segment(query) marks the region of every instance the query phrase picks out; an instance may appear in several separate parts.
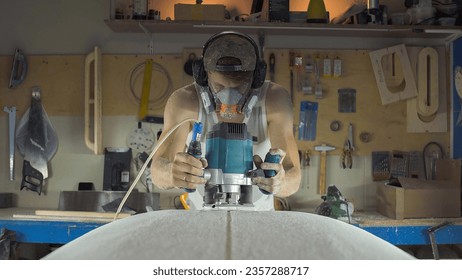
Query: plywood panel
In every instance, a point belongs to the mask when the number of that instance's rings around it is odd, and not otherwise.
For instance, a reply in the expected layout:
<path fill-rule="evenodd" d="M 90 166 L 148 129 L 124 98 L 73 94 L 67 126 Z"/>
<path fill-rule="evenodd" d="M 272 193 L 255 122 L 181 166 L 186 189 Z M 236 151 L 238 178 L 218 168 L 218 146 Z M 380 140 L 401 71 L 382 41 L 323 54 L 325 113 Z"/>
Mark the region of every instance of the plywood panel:
<path fill-rule="evenodd" d="M 300 102 L 304 100 L 314 101 L 319 103 L 316 141 L 298 141 L 299 150 L 313 149 L 314 146 L 323 143 L 338 147 L 332 154 L 339 154 L 348 135 L 347 127 L 350 122 L 355 126 L 355 145 L 357 149 L 353 155 L 368 155 L 375 150 L 422 150 L 426 143 L 433 141 L 439 142 L 449 153 L 449 133 L 406 133 L 406 102 L 398 102 L 382 106 L 367 50 L 351 50 L 265 49 L 265 60 L 269 61 L 269 54 L 274 53 L 276 57 L 276 82 L 290 90 L 289 51 L 304 56 L 341 57 L 343 66 L 341 78 L 321 78 L 324 94 L 323 99 L 316 99 L 314 95 L 304 95 L 296 90 L 294 97 L 295 122 L 298 126 Z M 30 104 L 30 87 L 37 85 L 42 88 L 42 101 L 49 115 L 83 116 L 84 55 L 73 55 L 69 56 L 27 56 L 29 72 L 23 84 L 12 90 L 8 88 L 12 56 L 0 56 L 0 104 L 4 106 L 16 106 L 20 117 Z M 192 82 L 192 77 L 185 74 L 183 68 L 191 50 L 200 56 L 200 49 L 187 49 L 180 55 L 103 55 L 103 115 L 136 115 L 138 111 L 138 104 L 130 91 L 129 81 L 133 69 L 148 58 L 151 58 L 165 68 L 171 79 L 171 91 Z M 357 92 L 356 101 L 356 113 L 338 113 L 338 89 L 343 87 L 355 88 Z M 164 92 L 168 83 L 164 75 L 154 71 L 151 88 L 151 96 L 156 100 Z M 150 115 L 162 116 L 165 99 L 150 106 Z M 359 133 L 364 131 L 371 133 L 373 139 L 368 143 L 359 142 Z M 335 133 L 330 130 L 329 126 L 332 120 L 342 121 L 342 128 Z M 139 92 L 141 88 L 142 70 L 135 80 L 134 92 Z"/>
<path fill-rule="evenodd" d="M 144 72 L 144 63 L 146 59 L 152 58 L 154 62 L 152 76 L 150 98 L 149 115 L 162 116 L 165 103 L 170 94 L 176 89 L 184 85 L 181 75 L 178 75 L 181 68 L 183 70 L 183 60 L 181 54 L 177 55 L 159 55 L 149 56 L 127 55 L 103 56 L 103 115 L 128 115 L 137 114 L 139 101 L 137 99 L 141 94 L 142 84 Z M 130 88 L 131 80 L 133 87 L 133 95 Z"/>
<path fill-rule="evenodd" d="M 314 95 L 305 95 L 301 92 L 295 90 L 294 97 L 294 120 L 298 125 L 300 102 L 306 100 L 318 102 L 319 106 L 317 128 L 317 133 L 315 141 L 298 141 L 299 150 L 313 149 L 315 145 L 326 143 L 338 148 L 331 154 L 339 154 L 348 136 L 348 124 L 352 123 L 355 129 L 354 142 L 356 150 L 352 155 L 367 155 L 376 150 L 422 150 L 426 143 L 430 141 L 437 141 L 449 151 L 449 133 L 406 133 L 406 101 L 382 106 L 369 57 L 368 51 L 362 50 L 335 50 L 265 49 L 265 60 L 269 62 L 269 54 L 274 53 L 276 57 L 276 81 L 290 90 L 289 52 L 291 51 L 304 57 L 309 56 L 313 58 L 317 56 L 323 57 L 327 55 L 331 58 L 338 56 L 342 61 L 342 76 L 338 78 L 321 78 L 324 94 L 323 99 L 316 99 Z M 356 113 L 338 113 L 338 88 L 356 88 Z M 371 133 L 372 137 L 369 143 L 360 143 L 359 134 L 364 131 Z M 343 124 L 341 129 L 336 132 L 331 131 L 329 126 L 332 120 L 338 120 Z M 314 81 L 314 74 L 310 78 Z"/>
<path fill-rule="evenodd" d="M 42 93 L 42 103 L 49 115 L 83 115 L 83 102 L 84 98 L 83 91 L 84 56 L 73 56 L 26 56 L 28 67 L 28 72 L 24 82 L 14 89 L 9 89 L 8 86 L 13 56 L 0 56 L 0 103 L 4 106 L 16 106 L 18 110 L 18 115 L 21 116 L 30 105 L 31 89 L 34 86 L 40 86 Z"/>
<path fill-rule="evenodd" d="M 20 117 L 30 105 L 30 91 L 33 86 L 39 86 L 42 90 L 42 102 L 48 115 L 61 115 L 68 116 L 83 115 L 84 103 L 84 67 L 85 55 L 75 55 L 67 56 L 57 55 L 53 56 L 26 56 L 28 67 L 28 72 L 24 82 L 14 89 L 8 89 L 12 60 L 12 56 L 0 56 L 0 104 L 4 106 L 16 106 Z M 171 80 L 170 90 L 167 94 L 183 85 L 182 77 L 177 74 L 183 62 L 182 55 L 157 55 L 153 56 L 125 55 L 103 55 L 102 69 L 103 73 L 103 115 L 135 115 L 138 111 L 138 103 L 131 93 L 129 83 L 132 72 L 136 66 L 142 64 L 146 59 L 151 58 L 165 70 Z M 151 89 L 151 96 L 154 101 L 159 99 L 159 96 L 165 92 L 168 82 L 167 76 L 154 68 Z M 135 97 L 140 95 L 144 68 L 141 69 L 134 78 L 134 85 Z M 162 101 L 151 105 L 149 114 L 162 115 L 166 97 Z"/>

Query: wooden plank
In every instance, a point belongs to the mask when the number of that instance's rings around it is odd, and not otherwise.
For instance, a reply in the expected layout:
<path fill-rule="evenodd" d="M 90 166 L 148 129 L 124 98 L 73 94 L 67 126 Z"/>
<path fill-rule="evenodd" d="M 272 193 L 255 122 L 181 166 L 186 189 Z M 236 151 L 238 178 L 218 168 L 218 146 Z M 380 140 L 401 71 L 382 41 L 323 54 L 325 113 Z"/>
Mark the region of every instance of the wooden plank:
<path fill-rule="evenodd" d="M 48 210 L 36 210 L 35 214 L 19 213 L 21 214 L 13 213 L 13 219 L 37 220 L 50 221 L 69 221 L 92 222 L 96 221 L 101 222 L 109 222 L 113 220 L 115 213 L 111 212 L 101 212 L 79 211 L 70 211 Z M 126 218 L 132 215 L 128 213 L 120 213 L 117 218 L 118 219 Z"/>
<path fill-rule="evenodd" d="M 424 226 L 435 226 L 447 221 L 451 222 L 457 225 L 462 225 L 462 218 L 432 218 L 410 219 L 406 219 L 396 220 L 386 217 L 375 212 L 364 212 L 360 211 L 353 214 L 353 218 L 362 226 Z"/>
<path fill-rule="evenodd" d="M 36 210 L 34 215 L 43 216 L 49 216 L 70 217 L 81 217 L 102 218 L 113 218 L 115 214 L 115 212 L 103 212 L 81 211 L 71 211 L 49 210 Z M 131 216 L 131 214 L 127 213 L 121 213 L 117 216 L 120 218 Z"/>

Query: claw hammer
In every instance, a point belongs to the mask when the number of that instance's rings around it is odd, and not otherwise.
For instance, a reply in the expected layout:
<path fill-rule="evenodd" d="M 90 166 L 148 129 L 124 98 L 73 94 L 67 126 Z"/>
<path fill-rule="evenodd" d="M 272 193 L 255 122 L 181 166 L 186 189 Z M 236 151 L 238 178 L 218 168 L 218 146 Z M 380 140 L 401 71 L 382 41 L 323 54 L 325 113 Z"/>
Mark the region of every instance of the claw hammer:
<path fill-rule="evenodd" d="M 319 181 L 319 185 L 318 194 L 323 195 L 327 194 L 326 193 L 326 172 L 327 152 L 330 151 L 337 149 L 333 146 L 329 146 L 325 144 L 323 144 L 314 147 L 315 151 L 319 151 L 320 153 L 320 168 Z"/>

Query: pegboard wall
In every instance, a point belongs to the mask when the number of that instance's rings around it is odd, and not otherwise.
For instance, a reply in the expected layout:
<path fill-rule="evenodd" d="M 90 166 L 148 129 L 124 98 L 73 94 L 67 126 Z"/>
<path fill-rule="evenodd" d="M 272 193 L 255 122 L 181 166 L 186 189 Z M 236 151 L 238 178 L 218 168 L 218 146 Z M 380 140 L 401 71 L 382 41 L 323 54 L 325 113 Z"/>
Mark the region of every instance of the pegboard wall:
<path fill-rule="evenodd" d="M 331 154 L 339 154 L 348 136 L 348 125 L 353 124 L 355 155 L 368 155 L 373 151 L 401 150 L 406 151 L 421 150 L 429 141 L 439 142 L 448 153 L 450 142 L 449 132 L 435 132 L 407 133 L 407 102 L 403 101 L 382 105 L 370 60 L 369 51 L 363 50 L 321 50 L 299 49 L 265 49 L 265 60 L 268 64 L 270 54 L 274 54 L 274 81 L 282 85 L 290 92 L 291 85 L 290 62 L 291 54 L 302 57 L 302 66 L 293 65 L 293 86 L 294 124 L 299 125 L 300 103 L 304 101 L 316 102 L 318 106 L 316 133 L 313 140 L 298 140 L 298 145 L 300 150 L 313 150 L 314 146 L 324 143 L 338 148 Z M 186 73 L 184 68 L 192 53 L 200 57 L 201 49 L 184 49 L 183 54 L 146 56 L 130 55 L 103 55 L 103 115 L 136 115 L 138 111 L 138 100 L 143 74 L 141 64 L 148 58 L 152 58 L 159 66 L 158 70 L 154 69 L 151 87 L 151 95 L 150 114 L 159 116 L 163 115 L 163 107 L 170 92 L 193 81 L 193 77 Z M 0 103 L 4 106 L 17 106 L 19 116 L 26 110 L 30 103 L 30 88 L 37 85 L 42 88 L 42 102 L 49 115 L 61 115 L 68 116 L 83 115 L 84 88 L 84 66 L 85 56 L 76 55 L 72 56 L 27 56 L 29 71 L 25 81 L 15 89 L 7 89 L 12 56 L 0 56 L 0 70 L 3 74 L 0 78 Z M 356 89 L 354 112 L 339 112 L 339 95 L 338 90 L 344 88 Z M 322 86 L 322 98 L 318 98 L 314 95 L 316 78 L 314 69 L 306 74 L 306 63 L 309 57 L 313 63 L 319 58 L 320 74 L 319 82 Z M 333 59 L 338 58 L 341 62 L 341 74 L 337 77 L 324 77 L 323 66 L 325 57 L 331 58 L 331 67 L 334 71 Z M 446 96 L 445 102 L 439 105 L 447 112 L 448 105 L 447 81 L 443 75 L 441 93 Z M 300 86 L 301 82 L 308 79 L 313 87 L 311 95 Z M 366 131 L 370 136 L 369 143 L 360 142 L 359 134 Z M 440 71 L 446 68 L 444 50 L 440 57 Z M 332 131 L 330 127 L 332 121 L 338 121 L 340 126 L 338 131 Z M 295 129 L 295 137 L 298 139 L 298 129 Z M 266 79 L 270 79 L 269 70 Z"/>
<path fill-rule="evenodd" d="M 317 127 L 316 135 L 313 141 L 298 141 L 299 150 L 313 150 L 314 146 L 324 143 L 338 148 L 332 154 L 340 154 L 348 135 L 348 125 L 353 124 L 355 155 L 368 155 L 373 151 L 387 151 L 398 150 L 409 151 L 416 150 L 421 151 L 426 144 L 431 141 L 436 141 L 449 151 L 449 132 L 437 133 L 428 132 L 416 133 L 407 133 L 408 120 L 407 101 L 403 101 L 382 105 L 368 51 L 364 50 L 328 50 L 288 49 L 265 49 L 265 59 L 268 63 L 271 53 L 275 58 L 275 82 L 280 84 L 290 91 L 291 85 L 290 62 L 292 53 L 296 56 L 300 56 L 304 60 L 303 65 L 310 59 L 314 61 L 319 60 L 320 83 L 322 87 L 322 98 L 316 98 L 315 90 L 316 76 L 314 72 L 306 74 L 305 66 L 299 67 L 293 65 L 293 87 L 294 119 L 295 125 L 299 124 L 300 105 L 301 101 L 309 101 L 318 103 Z M 344 88 L 356 89 L 356 95 L 355 112 L 339 112 L 339 90 Z M 440 77 L 440 94 L 444 96 L 444 101 L 440 105 L 443 111 L 447 113 L 447 84 L 444 73 L 446 63 L 444 50 L 440 51 L 440 60 L 439 67 L 442 73 Z M 313 88 L 310 95 L 303 91 L 303 87 L 298 86 L 299 78 L 303 80 L 307 75 Z M 323 64 L 326 57 L 331 60 L 332 75 L 326 78 L 323 73 Z M 334 77 L 333 72 L 334 68 L 333 59 L 341 59 L 341 73 L 339 77 Z M 365 143 L 361 142 L 359 136 L 363 131 L 370 134 L 369 142 Z M 333 121 L 338 121 L 340 125 L 339 131 L 332 131 L 330 127 Z M 298 131 L 296 135 L 298 139 Z"/>

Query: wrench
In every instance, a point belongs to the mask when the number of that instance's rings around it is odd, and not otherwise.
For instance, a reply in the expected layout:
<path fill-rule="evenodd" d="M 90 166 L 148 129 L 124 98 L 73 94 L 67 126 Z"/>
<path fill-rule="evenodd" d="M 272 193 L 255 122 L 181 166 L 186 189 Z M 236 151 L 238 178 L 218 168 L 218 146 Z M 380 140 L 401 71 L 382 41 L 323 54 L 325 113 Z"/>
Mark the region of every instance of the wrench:
<path fill-rule="evenodd" d="M 7 107 L 5 106 L 3 111 L 9 114 L 9 179 L 10 181 L 14 181 L 14 155 L 15 149 L 14 144 L 15 144 L 14 140 L 15 136 L 15 127 L 16 111 L 16 107 Z"/>

